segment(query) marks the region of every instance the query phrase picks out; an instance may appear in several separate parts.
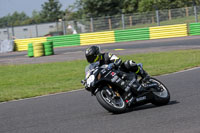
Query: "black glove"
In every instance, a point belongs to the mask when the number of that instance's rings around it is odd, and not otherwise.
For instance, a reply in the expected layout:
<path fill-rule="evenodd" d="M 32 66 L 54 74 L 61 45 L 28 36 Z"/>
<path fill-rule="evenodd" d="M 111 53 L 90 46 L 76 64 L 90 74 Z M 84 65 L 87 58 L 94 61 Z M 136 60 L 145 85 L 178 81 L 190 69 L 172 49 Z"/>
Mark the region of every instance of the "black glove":
<path fill-rule="evenodd" d="M 151 76 L 147 75 L 141 80 L 144 82 L 148 81 L 150 78 L 150 77 Z"/>
<path fill-rule="evenodd" d="M 148 79 L 150 77 L 146 71 L 142 68 L 141 67 L 139 68 L 140 70 L 138 74 L 143 78 L 141 79 Z"/>
<path fill-rule="evenodd" d="M 110 65 L 109 63 L 107 68 L 110 70 L 113 68 L 115 68 L 115 67 L 114 63 L 110 63 Z"/>
<path fill-rule="evenodd" d="M 92 91 L 90 90 L 92 89 L 87 86 L 85 86 L 85 89 L 88 91 Z"/>

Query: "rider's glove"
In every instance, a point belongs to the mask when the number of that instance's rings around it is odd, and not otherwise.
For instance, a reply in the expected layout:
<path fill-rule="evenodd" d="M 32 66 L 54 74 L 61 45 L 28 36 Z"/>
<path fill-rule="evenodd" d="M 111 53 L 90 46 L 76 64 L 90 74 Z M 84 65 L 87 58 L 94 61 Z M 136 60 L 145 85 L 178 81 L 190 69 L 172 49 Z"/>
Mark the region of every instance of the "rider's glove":
<path fill-rule="evenodd" d="M 149 80 L 150 78 L 150 76 L 149 75 L 145 75 L 147 76 L 143 77 L 142 81 L 145 82 Z"/>
<path fill-rule="evenodd" d="M 85 88 L 87 91 L 91 91 L 91 88 L 87 86 L 89 85 L 85 84 Z"/>
<path fill-rule="evenodd" d="M 88 91 L 90 91 L 90 88 L 87 86 L 86 81 L 87 80 L 82 80 L 81 83 L 86 87 L 84 88 Z"/>
<path fill-rule="evenodd" d="M 110 63 L 107 68 L 110 70 L 115 67 L 114 63 Z"/>

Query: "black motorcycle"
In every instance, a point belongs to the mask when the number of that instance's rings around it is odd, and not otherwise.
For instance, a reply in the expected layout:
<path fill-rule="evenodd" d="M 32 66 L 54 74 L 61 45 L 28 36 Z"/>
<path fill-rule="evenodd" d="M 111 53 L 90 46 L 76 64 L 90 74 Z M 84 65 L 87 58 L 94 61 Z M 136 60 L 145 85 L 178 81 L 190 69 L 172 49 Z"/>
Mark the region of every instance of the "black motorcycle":
<path fill-rule="evenodd" d="M 117 69 L 113 68 L 113 64 L 99 66 L 99 62 L 96 62 L 91 64 L 87 66 L 85 70 L 86 74 L 85 80 L 82 80 L 82 84 L 85 85 L 86 90 L 90 91 L 93 95 L 95 95 L 98 101 L 104 108 L 110 112 L 115 113 L 121 113 L 125 112 L 128 108 L 131 108 L 149 103 L 151 103 L 157 106 L 167 105 L 170 99 L 170 94 L 168 90 L 164 84 L 155 78 L 151 77 L 145 80 L 138 76 L 134 73 L 129 72 L 129 73 L 122 72 L 120 69 Z M 126 85 L 131 87 L 134 81 L 138 83 L 142 86 L 146 88 L 145 90 L 139 93 L 134 92 L 130 94 L 134 96 L 130 96 L 128 97 L 132 97 L 132 101 L 130 104 L 130 100 L 127 100 L 127 95 L 131 95 L 124 90 L 122 86 Z M 141 69 L 142 68 L 142 64 L 137 64 L 139 65 Z"/>

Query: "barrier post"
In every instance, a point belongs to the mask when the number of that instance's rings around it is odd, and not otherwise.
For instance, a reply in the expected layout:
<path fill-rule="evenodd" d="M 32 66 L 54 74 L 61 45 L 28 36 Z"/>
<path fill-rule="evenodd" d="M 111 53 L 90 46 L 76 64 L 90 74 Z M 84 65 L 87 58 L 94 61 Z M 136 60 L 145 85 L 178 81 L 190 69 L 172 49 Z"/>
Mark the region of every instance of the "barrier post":
<path fill-rule="evenodd" d="M 13 40 L 15 35 L 14 28 L 12 25 L 11 29 L 12 27 L 12 40 Z"/>
<path fill-rule="evenodd" d="M 124 14 L 122 14 L 121 18 L 122 16 L 122 29 L 125 29 L 125 23 Z"/>
<path fill-rule="evenodd" d="M 110 16 L 108 19 L 109 29 L 110 30 L 112 30 L 112 24 Z"/>
<path fill-rule="evenodd" d="M 186 15 L 187 18 L 189 15 L 189 11 L 188 7 L 185 7 Z"/>
<path fill-rule="evenodd" d="M 169 8 L 168 12 L 169 20 L 172 20 L 171 11 Z"/>
<path fill-rule="evenodd" d="M 93 32 L 94 32 L 94 31 L 93 18 L 91 16 L 90 21 L 90 31 Z"/>
<path fill-rule="evenodd" d="M 157 25 L 160 26 L 160 21 L 159 16 L 159 12 L 160 11 L 156 10 L 156 15 L 157 21 Z"/>
<path fill-rule="evenodd" d="M 35 25 L 36 33 L 36 37 L 38 37 L 38 27 L 36 23 Z"/>
<path fill-rule="evenodd" d="M 194 8 L 195 20 L 196 23 L 198 23 L 198 19 L 197 8 L 195 4 Z"/>
<path fill-rule="evenodd" d="M 65 21 L 62 21 L 62 26 L 63 34 L 66 35 L 66 28 Z"/>
<path fill-rule="evenodd" d="M 9 27 L 7 27 L 7 29 L 8 41 L 10 38 L 9 31 Z"/>
<path fill-rule="evenodd" d="M 132 16 L 129 16 L 129 19 L 130 27 L 132 27 Z"/>

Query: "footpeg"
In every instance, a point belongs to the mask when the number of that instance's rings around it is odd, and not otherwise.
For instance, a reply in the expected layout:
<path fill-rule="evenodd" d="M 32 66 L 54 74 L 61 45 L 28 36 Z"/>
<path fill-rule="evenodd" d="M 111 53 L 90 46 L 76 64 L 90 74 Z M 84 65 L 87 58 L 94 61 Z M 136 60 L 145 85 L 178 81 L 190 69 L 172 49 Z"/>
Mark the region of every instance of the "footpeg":
<path fill-rule="evenodd" d="M 132 97 L 128 100 L 126 100 L 127 105 L 129 106 L 136 100 L 134 99 L 136 98 Z"/>

